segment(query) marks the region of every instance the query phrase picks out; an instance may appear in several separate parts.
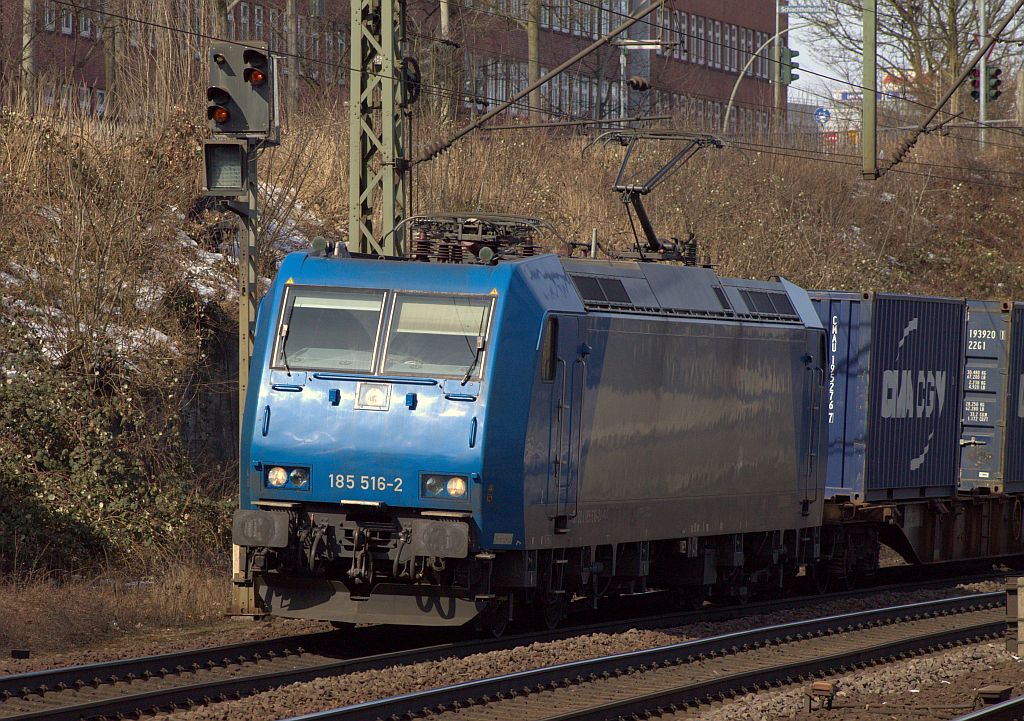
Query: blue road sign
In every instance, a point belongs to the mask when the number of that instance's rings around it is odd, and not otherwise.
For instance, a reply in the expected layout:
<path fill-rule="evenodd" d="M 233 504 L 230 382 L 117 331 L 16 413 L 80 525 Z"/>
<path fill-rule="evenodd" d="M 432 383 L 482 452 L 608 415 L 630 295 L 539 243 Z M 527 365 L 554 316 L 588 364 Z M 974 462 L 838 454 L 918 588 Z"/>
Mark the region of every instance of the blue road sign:
<path fill-rule="evenodd" d="M 827 124 L 831 116 L 830 111 L 823 107 L 819 107 L 814 111 L 814 116 L 816 120 L 819 124 L 823 125 Z"/>

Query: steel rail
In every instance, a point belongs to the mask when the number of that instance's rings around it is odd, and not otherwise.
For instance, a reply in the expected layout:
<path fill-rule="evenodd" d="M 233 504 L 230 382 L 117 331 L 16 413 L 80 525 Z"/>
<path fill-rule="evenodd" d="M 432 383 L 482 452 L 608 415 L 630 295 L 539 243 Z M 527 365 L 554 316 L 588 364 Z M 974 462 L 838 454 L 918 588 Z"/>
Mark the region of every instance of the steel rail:
<path fill-rule="evenodd" d="M 1019 721 L 1024 718 L 1024 696 L 1017 696 L 1006 701 L 979 709 L 956 717 L 951 721 Z"/>
<path fill-rule="evenodd" d="M 563 687 L 598 683 L 615 676 L 687 664 L 766 647 L 774 647 L 827 635 L 862 632 L 866 629 L 996 608 L 1004 603 L 1004 592 L 992 592 L 820 618 L 737 632 L 640 651 L 621 653 L 452 685 L 295 717 L 287 721 L 339 721 L 393 718 L 429 710 L 436 714 Z M 619 718 L 692 702 L 710 696 L 723 697 L 750 688 L 774 685 L 821 673 L 823 668 L 864 664 L 985 635 L 1001 633 L 1006 624 L 1001 614 L 989 614 L 966 628 L 940 629 L 912 638 L 879 643 L 852 652 L 820 655 L 813 659 L 790 660 L 769 669 L 717 677 L 710 682 L 698 683 L 651 694 L 634 695 L 616 703 L 603 698 L 600 705 L 566 714 L 544 716 L 550 721 Z"/>
<path fill-rule="evenodd" d="M 301 634 L 263 641 L 256 641 L 0 677 L 0 719 L 80 719 L 192 704 L 251 694 L 291 683 L 391 666 L 443 659 L 454 654 L 464 655 L 507 649 L 535 642 L 553 641 L 588 633 L 615 633 L 637 628 L 657 628 L 696 622 L 722 621 L 755 614 L 797 609 L 831 600 L 856 598 L 886 590 L 905 590 L 931 587 L 943 582 L 930 581 L 917 584 L 896 584 L 869 589 L 657 615 L 574 626 L 559 631 L 518 634 L 495 640 L 463 640 L 353 657 L 339 657 L 339 653 L 362 644 L 375 629 L 358 629 L 354 640 L 340 632 Z"/>

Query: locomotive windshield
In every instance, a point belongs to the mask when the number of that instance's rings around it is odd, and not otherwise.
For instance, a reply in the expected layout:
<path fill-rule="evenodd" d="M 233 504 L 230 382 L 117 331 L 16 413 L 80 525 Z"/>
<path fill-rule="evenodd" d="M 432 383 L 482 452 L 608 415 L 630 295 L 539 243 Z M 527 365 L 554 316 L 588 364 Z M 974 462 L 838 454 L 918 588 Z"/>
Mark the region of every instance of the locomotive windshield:
<path fill-rule="evenodd" d="M 292 287 L 289 291 L 279 331 L 274 365 L 278 367 L 364 372 L 371 372 L 385 294 L 382 290 L 352 290 L 300 288 Z"/>
<path fill-rule="evenodd" d="M 486 335 L 491 302 L 490 298 L 451 296 L 399 294 L 396 298 L 386 350 L 383 373 L 441 376 L 479 377 L 482 364 L 483 341 Z"/>

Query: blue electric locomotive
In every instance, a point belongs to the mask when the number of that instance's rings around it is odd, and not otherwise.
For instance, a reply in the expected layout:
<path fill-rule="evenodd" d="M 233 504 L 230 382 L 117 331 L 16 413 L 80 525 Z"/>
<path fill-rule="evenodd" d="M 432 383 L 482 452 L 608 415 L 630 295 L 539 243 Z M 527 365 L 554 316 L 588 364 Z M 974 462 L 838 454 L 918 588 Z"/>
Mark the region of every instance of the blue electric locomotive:
<path fill-rule="evenodd" d="M 805 291 L 785 281 L 721 279 L 708 268 L 657 263 L 596 261 L 541 255 L 468 264 L 341 257 L 319 251 L 288 255 L 261 306 L 243 429 L 241 500 L 232 535 L 245 561 L 235 583 L 251 585 L 258 604 L 269 614 L 339 622 L 457 625 L 479 616 L 496 629 L 527 607 L 550 627 L 559 621 L 570 598 L 596 602 L 602 595 L 666 587 L 684 599 L 745 595 L 758 586 L 782 587 L 819 557 L 823 499 L 823 396 L 825 331 Z"/>

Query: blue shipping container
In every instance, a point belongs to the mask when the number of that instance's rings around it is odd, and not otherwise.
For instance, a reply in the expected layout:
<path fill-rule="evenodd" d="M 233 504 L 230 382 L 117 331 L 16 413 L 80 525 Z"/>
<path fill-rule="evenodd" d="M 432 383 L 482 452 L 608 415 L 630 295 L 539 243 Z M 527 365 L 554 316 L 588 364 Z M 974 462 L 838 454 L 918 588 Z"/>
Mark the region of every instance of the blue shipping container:
<path fill-rule="evenodd" d="M 1003 491 L 1003 458 L 1004 416 L 1007 386 L 1006 381 L 1009 336 L 1010 304 L 997 301 L 972 301 L 967 302 L 966 334 L 961 421 L 962 425 L 959 488 L 963 492 L 985 489 L 998 494 Z"/>
<path fill-rule="evenodd" d="M 1007 493 L 1024 492 L 1024 303 L 1016 303 L 1013 308 L 1011 330 L 1009 370 L 1007 379 L 1006 428 L 1004 488 Z"/>
<path fill-rule="evenodd" d="M 817 291 L 810 293 L 829 335 L 828 394 L 829 444 L 826 485 L 826 498 L 841 496 L 857 501 L 946 496 L 956 494 L 959 456 L 961 393 L 966 305 L 961 300 L 880 294 Z"/>
<path fill-rule="evenodd" d="M 846 496 L 853 500 L 863 500 L 864 496 L 870 337 L 870 296 L 859 293 L 833 292 L 826 293 L 812 292 L 812 298 L 827 333 L 828 347 L 826 366 L 827 396 L 825 402 L 828 432 L 826 475 L 826 498 Z"/>

